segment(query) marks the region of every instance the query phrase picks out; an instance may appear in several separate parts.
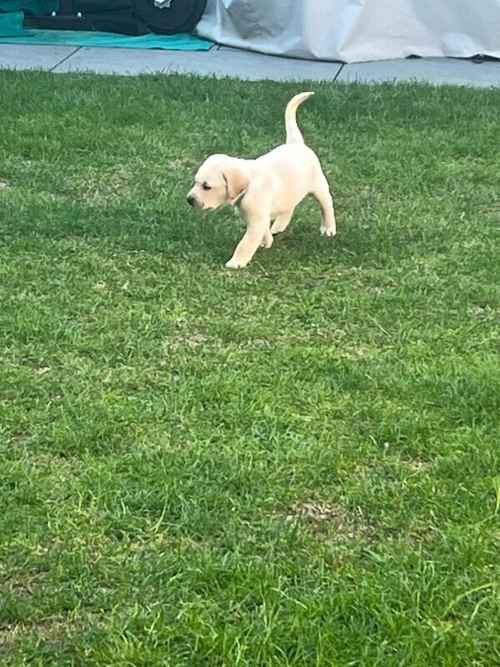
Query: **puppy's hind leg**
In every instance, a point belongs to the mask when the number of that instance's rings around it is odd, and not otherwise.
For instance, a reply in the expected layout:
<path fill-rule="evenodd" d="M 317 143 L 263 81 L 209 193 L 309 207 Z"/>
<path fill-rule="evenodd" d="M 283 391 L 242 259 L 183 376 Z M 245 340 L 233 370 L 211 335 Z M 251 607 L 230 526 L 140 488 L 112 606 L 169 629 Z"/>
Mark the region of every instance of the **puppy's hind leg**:
<path fill-rule="evenodd" d="M 270 231 L 272 235 L 279 233 L 284 232 L 288 226 L 290 222 L 293 215 L 294 209 L 282 214 L 277 217 L 273 223 Z"/>
<path fill-rule="evenodd" d="M 329 237 L 332 237 L 336 235 L 336 223 L 332 197 L 330 192 L 328 183 L 324 175 L 321 173 L 318 178 L 316 188 L 311 192 L 321 206 L 323 218 L 323 222 L 320 229 L 321 235 Z"/>

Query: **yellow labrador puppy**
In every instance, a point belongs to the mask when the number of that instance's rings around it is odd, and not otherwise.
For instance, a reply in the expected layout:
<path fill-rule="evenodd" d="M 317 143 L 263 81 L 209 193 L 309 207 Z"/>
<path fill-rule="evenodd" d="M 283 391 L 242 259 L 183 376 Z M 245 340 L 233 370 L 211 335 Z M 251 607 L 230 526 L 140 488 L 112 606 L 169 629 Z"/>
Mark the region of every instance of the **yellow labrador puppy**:
<path fill-rule="evenodd" d="M 314 93 L 304 92 L 292 98 L 285 111 L 286 143 L 256 159 L 241 159 L 219 154 L 209 156 L 196 173 L 194 185 L 187 196 L 188 203 L 196 208 L 213 210 L 226 203 L 238 207 L 247 227 L 245 234 L 235 250 L 233 256 L 224 266 L 235 269 L 245 267 L 251 260 L 259 246 L 270 248 L 273 242 L 273 234 L 284 231 L 290 222 L 295 208 L 308 194 L 312 194 L 320 204 L 323 216 L 320 234 L 332 238 L 336 233 L 336 223 L 332 199 L 328 183 L 315 153 L 305 143 L 296 121 L 296 111 L 299 105 Z"/>

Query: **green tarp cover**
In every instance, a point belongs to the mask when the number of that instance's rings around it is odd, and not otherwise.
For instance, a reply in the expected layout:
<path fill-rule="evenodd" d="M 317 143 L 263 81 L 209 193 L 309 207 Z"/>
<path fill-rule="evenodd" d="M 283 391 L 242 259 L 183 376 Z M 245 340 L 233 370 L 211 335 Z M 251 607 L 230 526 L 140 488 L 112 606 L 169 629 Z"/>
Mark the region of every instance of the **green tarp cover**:
<path fill-rule="evenodd" d="M 213 46 L 213 42 L 188 34 L 160 35 L 151 33 L 139 36 L 132 36 L 118 35 L 113 33 L 57 30 L 25 30 L 19 37 L 11 36 L 2 37 L 0 32 L 0 43 L 9 44 L 54 45 L 85 47 L 112 47 L 146 49 L 178 50 L 183 51 L 207 51 Z"/>
<path fill-rule="evenodd" d="M 0 12 L 12 12 L 23 11 L 27 13 L 39 15 L 49 14 L 53 11 L 57 11 L 59 7 L 59 0 L 0 0 Z"/>
<path fill-rule="evenodd" d="M 24 16 L 22 12 L 15 12 L 4 14 L 0 13 L 0 39 L 3 37 L 12 37 L 21 36 L 26 34 L 23 25 Z"/>

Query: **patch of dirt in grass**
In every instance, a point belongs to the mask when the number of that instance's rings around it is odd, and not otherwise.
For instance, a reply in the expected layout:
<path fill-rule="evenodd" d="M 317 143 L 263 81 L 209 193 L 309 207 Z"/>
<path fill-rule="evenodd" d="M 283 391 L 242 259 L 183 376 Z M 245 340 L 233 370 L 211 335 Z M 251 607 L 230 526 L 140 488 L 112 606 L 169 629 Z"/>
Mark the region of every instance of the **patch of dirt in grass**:
<path fill-rule="evenodd" d="M 403 465 L 407 468 L 410 473 L 415 474 L 427 473 L 431 470 L 433 466 L 433 462 L 415 458 L 403 461 Z"/>
<path fill-rule="evenodd" d="M 336 541 L 363 539 L 371 538 L 376 530 L 366 523 L 360 509 L 354 512 L 350 512 L 344 507 L 338 504 L 322 501 L 304 501 L 293 505 L 289 510 L 286 516 L 286 522 L 297 522 L 305 526 L 316 536 Z"/>
<path fill-rule="evenodd" d="M 206 344 L 209 339 L 205 336 L 201 334 L 191 334 L 193 335 L 179 336 L 173 340 L 174 345 L 181 346 L 186 346 L 192 348 L 198 347 Z"/>
<path fill-rule="evenodd" d="M 476 305 L 468 308 L 468 313 L 472 318 L 480 320 L 496 320 L 500 319 L 500 310 L 496 308 L 492 307 L 488 305 L 482 306 Z"/>
<path fill-rule="evenodd" d="M 166 353 L 170 352 L 185 349 L 193 350 L 201 347 L 206 346 L 210 343 L 210 339 L 202 333 L 193 333 L 191 334 L 182 334 L 170 337 L 163 344 L 163 348 Z"/>
<path fill-rule="evenodd" d="M 71 619 L 64 617 L 56 616 L 58 617 L 51 617 L 30 623 L 26 622 L 0 625 L 0 659 L 4 656 L 12 653 L 16 646 L 27 639 L 46 644 L 61 644 L 66 637 L 77 630 L 77 624 Z"/>
<path fill-rule="evenodd" d="M 268 340 L 264 339 L 252 339 L 250 347 L 259 348 L 263 348 L 270 349 L 274 347 L 273 341 Z"/>
<path fill-rule="evenodd" d="M 9 182 L 4 180 L 0 178 L 0 191 L 3 190 L 10 188 L 11 186 Z"/>
<path fill-rule="evenodd" d="M 2 585 L 2 588 L 9 593 L 13 594 L 17 597 L 24 598 L 32 596 L 35 591 L 40 588 L 40 580 L 42 575 L 38 574 L 24 574 L 22 575 L 16 576 L 9 579 Z"/>
<path fill-rule="evenodd" d="M 378 349 L 361 344 L 355 345 L 346 344 L 339 347 L 338 352 L 338 357 L 353 360 L 368 359 L 376 357 L 380 353 Z"/>
<path fill-rule="evenodd" d="M 167 161 L 167 166 L 171 169 L 175 171 L 180 171 L 193 170 L 196 166 L 196 162 L 193 160 L 185 158 L 179 158 Z"/>
<path fill-rule="evenodd" d="M 420 523 L 411 527 L 406 531 L 402 533 L 401 539 L 407 544 L 414 548 L 425 545 L 429 545 L 436 539 L 437 531 L 432 525 L 423 525 Z"/>
<path fill-rule="evenodd" d="M 117 165 L 111 169 L 98 169 L 89 168 L 85 174 L 81 174 L 77 177 L 70 179 L 69 187 L 72 192 L 81 201 L 87 204 L 93 204 L 102 207 L 113 205 L 118 201 L 129 198 L 137 183 L 137 177 L 133 169 L 128 166 L 122 165 Z"/>
<path fill-rule="evenodd" d="M 0 625 L 0 659 L 2 655 L 8 655 L 12 652 L 15 642 L 17 638 L 23 635 L 22 630 L 23 626 L 16 624 L 9 624 L 5 625 Z"/>

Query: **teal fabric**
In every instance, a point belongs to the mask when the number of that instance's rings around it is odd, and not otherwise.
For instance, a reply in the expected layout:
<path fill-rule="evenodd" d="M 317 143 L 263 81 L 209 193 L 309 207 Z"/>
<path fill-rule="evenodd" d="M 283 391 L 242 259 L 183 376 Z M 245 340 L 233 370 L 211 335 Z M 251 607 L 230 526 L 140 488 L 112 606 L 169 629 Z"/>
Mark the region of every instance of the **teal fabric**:
<path fill-rule="evenodd" d="M 5 37 L 6 38 L 26 35 L 23 25 L 24 16 L 22 12 L 14 12 L 5 14 L 0 13 L 0 39 Z"/>
<path fill-rule="evenodd" d="M 213 46 L 213 42 L 186 33 L 171 35 L 160 35 L 152 33 L 140 36 L 132 36 L 118 35 L 113 33 L 57 30 L 26 30 L 18 37 L 0 37 L 0 43 L 9 44 L 54 45 L 85 47 L 108 47 L 140 49 L 153 49 L 191 51 L 207 51 Z"/>
<path fill-rule="evenodd" d="M 49 14 L 53 11 L 57 11 L 59 7 L 59 0 L 0 0 L 0 12 L 12 12 L 23 11 L 30 14 L 43 15 Z"/>

